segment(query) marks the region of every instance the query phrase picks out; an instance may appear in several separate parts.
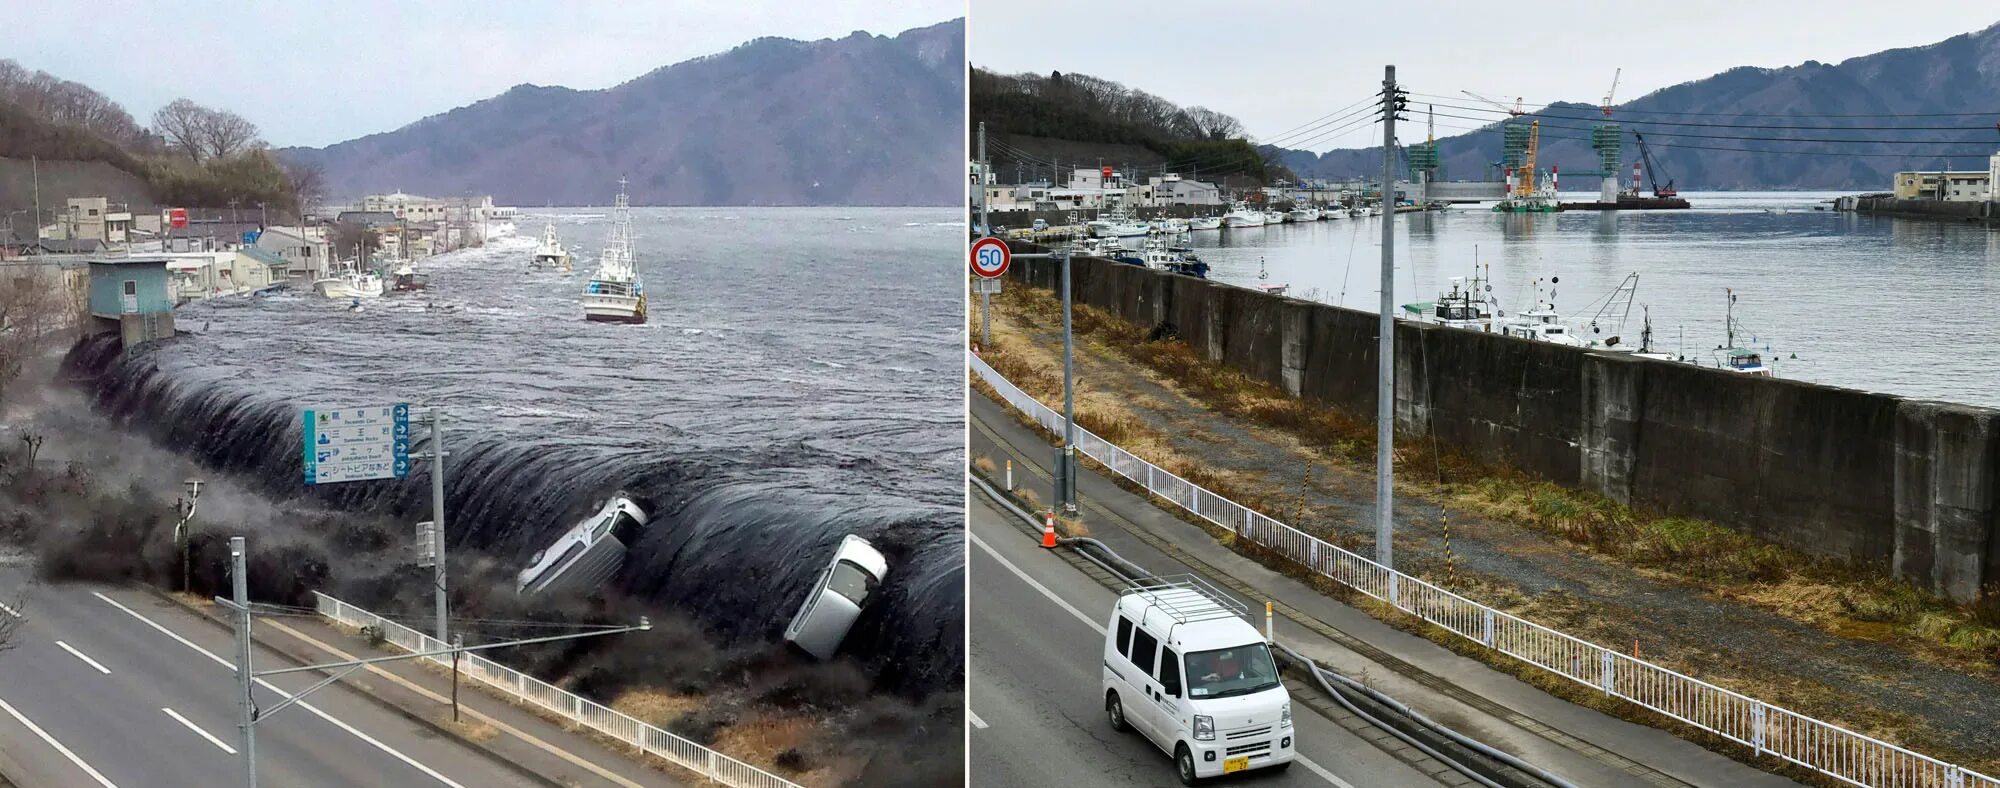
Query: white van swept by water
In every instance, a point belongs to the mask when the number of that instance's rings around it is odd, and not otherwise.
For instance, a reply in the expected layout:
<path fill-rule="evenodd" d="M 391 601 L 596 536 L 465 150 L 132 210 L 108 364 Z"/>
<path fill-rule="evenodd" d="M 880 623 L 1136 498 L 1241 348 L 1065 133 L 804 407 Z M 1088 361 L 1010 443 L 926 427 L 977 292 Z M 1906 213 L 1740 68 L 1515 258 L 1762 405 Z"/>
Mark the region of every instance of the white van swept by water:
<path fill-rule="evenodd" d="M 554 590 L 591 593 L 616 576 L 624 561 L 627 541 L 634 539 L 648 520 L 648 514 L 636 503 L 621 493 L 602 503 L 597 511 L 566 532 L 549 547 L 535 553 L 517 577 L 517 593 L 538 594 Z"/>
<path fill-rule="evenodd" d="M 785 639 L 819 660 L 826 660 L 832 657 L 886 575 L 887 561 L 866 539 L 849 534 L 841 541 L 830 564 L 815 581 L 804 602 L 785 632 Z"/>
<path fill-rule="evenodd" d="M 1279 678 L 1276 665 L 1262 635 L 1246 619 L 1246 608 L 1199 578 L 1185 576 L 1152 580 L 1122 593 L 1107 623 L 1103 660 L 1104 706 L 1113 729 L 1135 729 L 1174 758 L 1181 782 L 1191 785 L 1204 778 L 1263 768 L 1286 769 L 1296 756 L 1290 697 Z"/>

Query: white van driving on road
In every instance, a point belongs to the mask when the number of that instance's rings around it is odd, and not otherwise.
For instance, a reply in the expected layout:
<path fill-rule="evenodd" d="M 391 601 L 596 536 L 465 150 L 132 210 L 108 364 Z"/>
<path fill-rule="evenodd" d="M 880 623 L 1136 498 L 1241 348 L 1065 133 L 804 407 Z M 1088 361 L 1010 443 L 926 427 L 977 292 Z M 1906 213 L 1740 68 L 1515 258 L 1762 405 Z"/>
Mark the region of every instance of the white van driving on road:
<path fill-rule="evenodd" d="M 1246 608 L 1198 578 L 1180 577 L 1129 589 L 1121 595 L 1107 624 L 1103 661 L 1103 693 L 1106 712 L 1114 730 L 1135 729 L 1173 757 L 1182 783 L 1192 785 L 1205 778 L 1263 768 L 1285 769 L 1295 758 L 1296 746 L 1289 694 L 1280 681 L 1272 655 L 1261 634 L 1245 619 Z"/>

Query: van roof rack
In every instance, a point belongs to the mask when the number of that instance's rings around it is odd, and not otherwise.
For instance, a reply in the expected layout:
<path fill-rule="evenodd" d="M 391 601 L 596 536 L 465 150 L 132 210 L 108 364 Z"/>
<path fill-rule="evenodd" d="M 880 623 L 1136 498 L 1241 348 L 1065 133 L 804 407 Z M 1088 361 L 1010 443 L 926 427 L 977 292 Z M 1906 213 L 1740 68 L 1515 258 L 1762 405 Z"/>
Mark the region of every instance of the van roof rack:
<path fill-rule="evenodd" d="M 1228 618 L 1242 618 L 1248 615 L 1248 606 L 1203 579 L 1191 573 L 1165 576 L 1150 576 L 1137 579 L 1126 586 L 1125 593 L 1139 596 L 1180 624 Z"/>

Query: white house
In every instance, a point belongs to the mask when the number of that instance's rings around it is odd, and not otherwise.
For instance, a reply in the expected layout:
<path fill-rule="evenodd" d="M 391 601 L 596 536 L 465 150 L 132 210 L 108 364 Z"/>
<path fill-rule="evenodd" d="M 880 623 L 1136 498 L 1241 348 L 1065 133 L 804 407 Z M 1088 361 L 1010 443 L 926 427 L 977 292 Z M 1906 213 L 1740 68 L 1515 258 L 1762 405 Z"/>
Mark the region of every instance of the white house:
<path fill-rule="evenodd" d="M 331 250 L 323 228 L 273 226 L 266 228 L 258 235 L 255 246 L 280 258 L 286 263 L 291 273 L 312 280 L 322 278 L 329 267 Z"/>

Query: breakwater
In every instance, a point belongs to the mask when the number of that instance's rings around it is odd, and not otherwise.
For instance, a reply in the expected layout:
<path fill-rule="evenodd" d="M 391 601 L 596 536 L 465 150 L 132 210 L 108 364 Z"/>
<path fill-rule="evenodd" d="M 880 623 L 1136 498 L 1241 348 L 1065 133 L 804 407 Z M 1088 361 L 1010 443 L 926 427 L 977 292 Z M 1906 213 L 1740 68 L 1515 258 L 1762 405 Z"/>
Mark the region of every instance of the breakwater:
<path fill-rule="evenodd" d="M 1414 435 L 1432 432 L 1455 451 L 1629 503 L 1714 521 L 1785 545 L 1867 566 L 1963 601 L 2000 577 L 2000 538 L 1996 538 L 1996 471 L 2000 469 L 2000 412 L 1579 349 L 1400 320 L 1395 326 L 1397 429 Z M 1377 315 L 1091 258 L 1076 258 L 1072 285 L 1075 299 L 1143 326 L 1170 327 L 1202 355 L 1303 398 L 1371 420 L 1375 412 Z M 1059 288 L 1059 261 L 1018 259 L 1008 275 L 1021 283 L 1047 289 Z"/>

